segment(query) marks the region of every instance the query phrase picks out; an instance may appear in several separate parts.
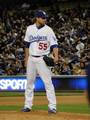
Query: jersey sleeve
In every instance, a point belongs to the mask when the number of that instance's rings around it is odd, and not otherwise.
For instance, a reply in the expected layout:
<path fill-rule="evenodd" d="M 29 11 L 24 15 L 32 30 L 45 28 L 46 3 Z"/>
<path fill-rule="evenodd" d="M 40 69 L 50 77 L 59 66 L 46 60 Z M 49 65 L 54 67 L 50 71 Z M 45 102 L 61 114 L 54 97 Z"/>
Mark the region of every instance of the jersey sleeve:
<path fill-rule="evenodd" d="M 58 46 L 57 39 L 55 35 L 55 34 L 52 29 L 49 31 L 49 36 L 48 34 L 49 38 L 48 37 L 50 44 L 50 46 Z"/>

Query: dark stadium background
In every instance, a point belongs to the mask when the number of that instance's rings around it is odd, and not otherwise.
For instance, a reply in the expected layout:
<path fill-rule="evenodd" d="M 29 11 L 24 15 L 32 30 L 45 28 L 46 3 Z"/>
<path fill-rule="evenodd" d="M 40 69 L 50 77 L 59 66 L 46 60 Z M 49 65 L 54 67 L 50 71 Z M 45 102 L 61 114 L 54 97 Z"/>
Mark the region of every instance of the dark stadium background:
<path fill-rule="evenodd" d="M 83 6 L 84 8 L 88 8 L 86 7 L 90 6 L 90 0 L 0 0 L 0 14 L 1 12 L 1 11 L 5 10 L 9 10 L 13 8 L 17 9 L 18 8 L 19 10 L 19 6 L 20 6 L 24 3 L 30 4 L 30 6 L 31 10 L 40 8 L 41 7 L 51 7 L 52 5 L 54 6 L 55 4 L 55 7 L 58 11 L 58 7 L 62 6 L 61 7 L 61 9 L 63 8 L 62 5 L 65 6 L 66 6 L 66 3 L 68 7 L 69 5 L 73 7 L 78 6 L 78 7 L 82 7 Z M 56 79 L 56 81 L 54 81 L 55 87 L 56 89 L 86 89 L 86 86 L 82 87 L 84 86 L 82 85 L 78 88 L 77 88 L 77 84 L 76 84 L 77 82 L 79 86 L 81 81 L 82 84 L 86 83 L 84 81 L 83 83 L 83 78 L 80 82 L 80 79 L 74 80 L 72 78 L 69 80 L 70 79 L 64 78 L 60 81 L 58 80 L 60 79 Z M 53 10 L 52 12 L 54 12 Z M 62 80 L 64 79 L 64 81 Z M 65 80 L 67 79 L 67 81 Z M 62 82 L 62 86 L 61 84 Z M 58 83 L 55 83 L 56 82 Z"/>
<path fill-rule="evenodd" d="M 85 2 L 89 2 L 89 0 L 0 0 L 0 6 L 6 7 L 10 7 L 8 8 L 12 7 L 16 5 L 20 5 L 24 3 L 28 3 L 32 6 L 30 7 L 36 7 L 37 5 L 41 6 L 39 5 L 44 6 L 49 6 L 53 4 L 57 4 L 63 2 L 67 3 L 71 2 L 74 3 L 78 2 L 79 3 Z"/>

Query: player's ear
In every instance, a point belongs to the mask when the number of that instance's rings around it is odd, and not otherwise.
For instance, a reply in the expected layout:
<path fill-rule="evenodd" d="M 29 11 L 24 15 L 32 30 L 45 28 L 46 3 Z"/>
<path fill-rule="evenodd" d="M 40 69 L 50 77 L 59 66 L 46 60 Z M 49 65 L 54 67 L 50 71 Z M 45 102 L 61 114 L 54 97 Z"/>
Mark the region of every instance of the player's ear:
<path fill-rule="evenodd" d="M 33 18 L 32 21 L 32 23 L 35 23 L 36 22 L 36 18 Z"/>
<path fill-rule="evenodd" d="M 37 22 L 38 18 L 38 17 L 36 17 L 35 19 Z"/>

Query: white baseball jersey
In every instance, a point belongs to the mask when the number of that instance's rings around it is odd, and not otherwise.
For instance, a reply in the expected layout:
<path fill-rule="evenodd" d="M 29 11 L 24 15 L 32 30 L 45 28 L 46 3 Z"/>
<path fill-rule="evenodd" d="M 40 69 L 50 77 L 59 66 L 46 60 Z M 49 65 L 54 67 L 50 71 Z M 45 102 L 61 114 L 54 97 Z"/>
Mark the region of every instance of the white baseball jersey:
<path fill-rule="evenodd" d="M 30 51 L 30 55 L 39 55 L 37 56 L 45 55 L 49 54 L 50 50 L 50 47 L 53 45 L 57 45 L 57 40 L 55 35 L 52 29 L 47 25 L 46 25 L 39 29 L 37 28 L 36 24 L 35 24 L 28 26 L 26 32 L 25 38 L 24 41 L 29 42 L 30 42 L 29 51 Z"/>

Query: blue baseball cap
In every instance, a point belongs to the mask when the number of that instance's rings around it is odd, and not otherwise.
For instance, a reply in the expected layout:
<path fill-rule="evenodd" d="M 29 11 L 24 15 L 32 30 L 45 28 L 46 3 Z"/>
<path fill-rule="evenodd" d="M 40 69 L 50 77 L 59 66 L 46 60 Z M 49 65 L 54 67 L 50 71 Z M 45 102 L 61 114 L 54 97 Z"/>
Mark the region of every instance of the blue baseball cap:
<path fill-rule="evenodd" d="M 40 18 L 38 17 L 45 19 L 49 18 L 48 17 L 45 11 L 41 10 L 38 10 L 37 12 L 36 10 L 35 17 L 37 17 Z"/>

